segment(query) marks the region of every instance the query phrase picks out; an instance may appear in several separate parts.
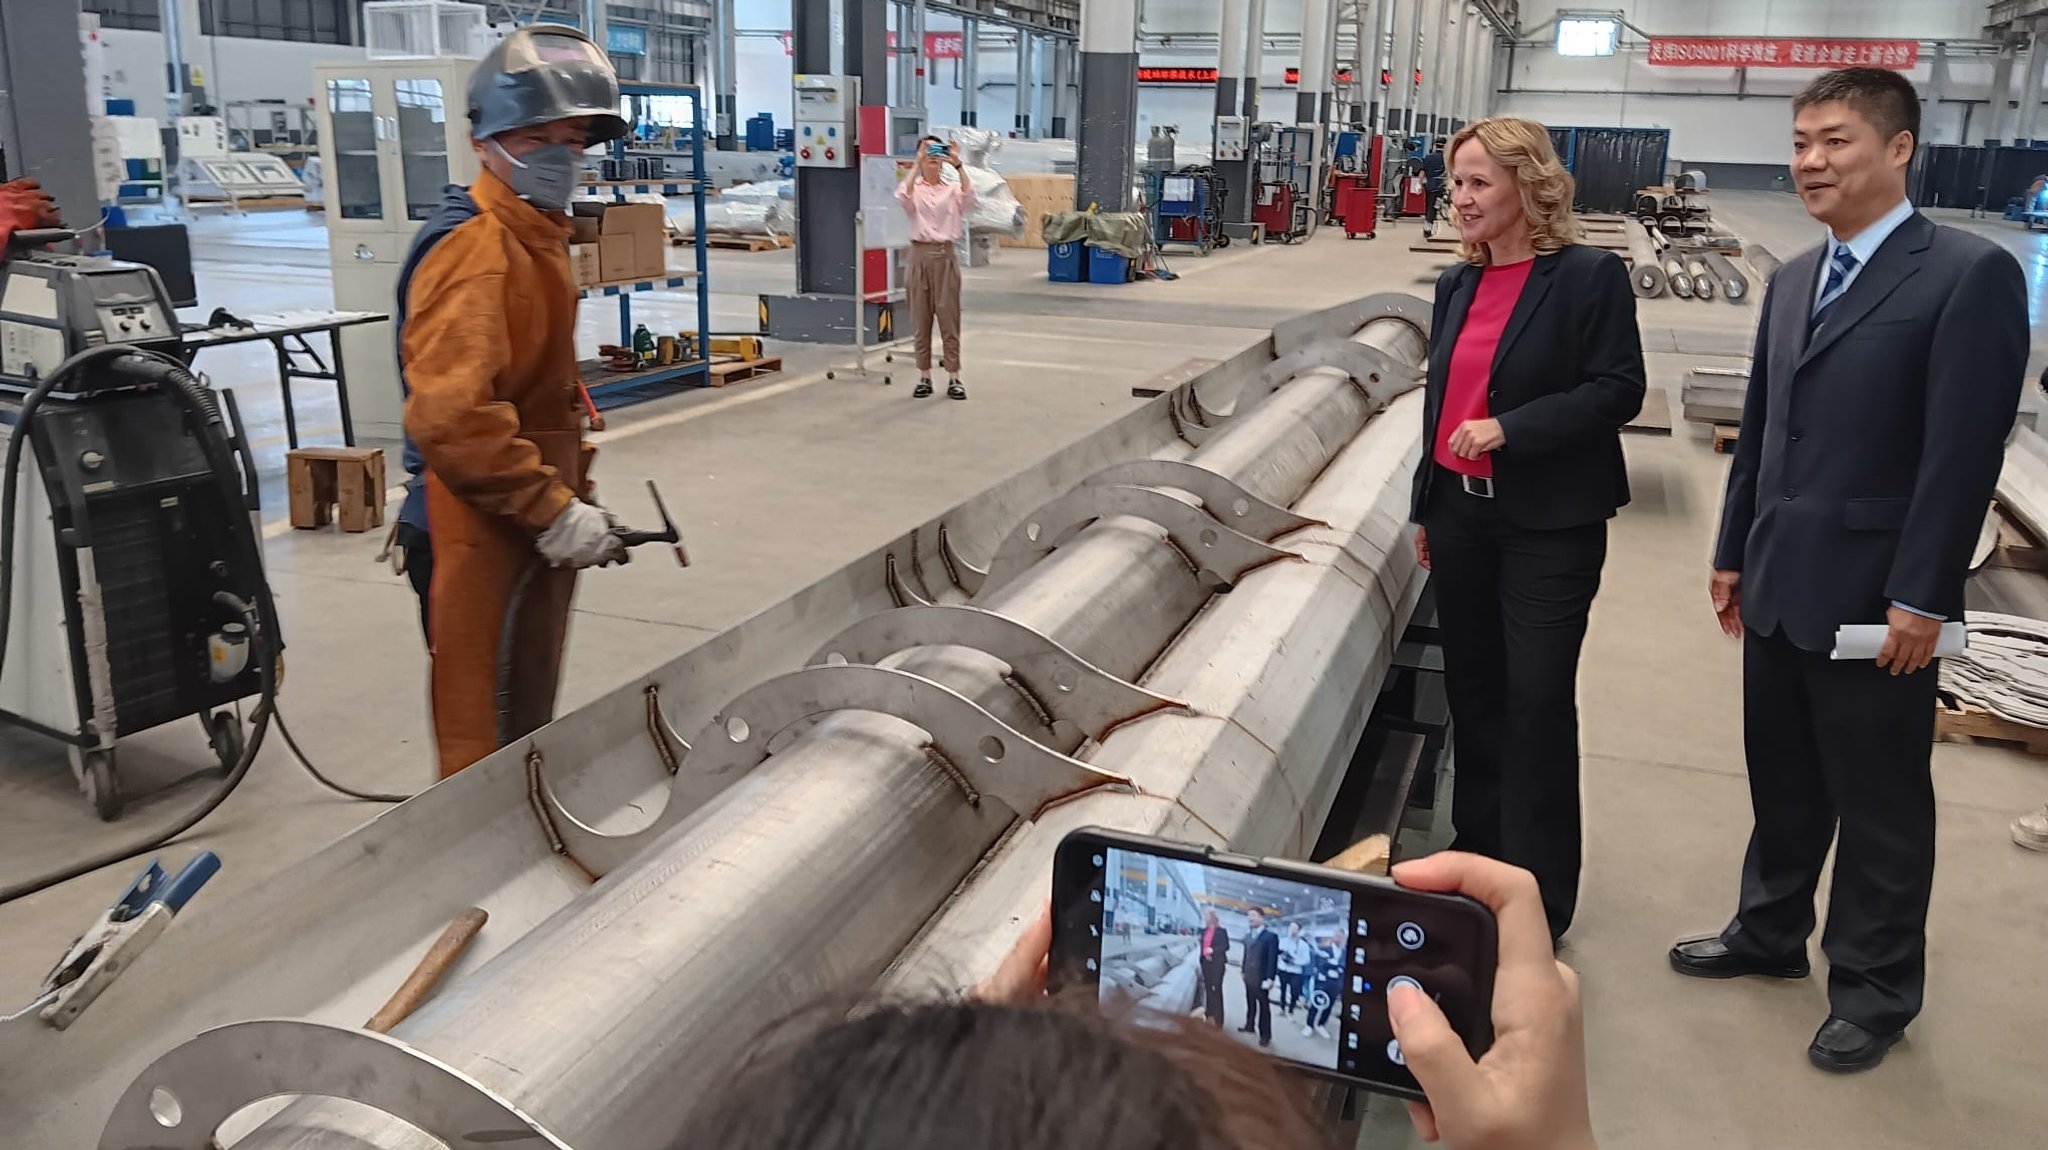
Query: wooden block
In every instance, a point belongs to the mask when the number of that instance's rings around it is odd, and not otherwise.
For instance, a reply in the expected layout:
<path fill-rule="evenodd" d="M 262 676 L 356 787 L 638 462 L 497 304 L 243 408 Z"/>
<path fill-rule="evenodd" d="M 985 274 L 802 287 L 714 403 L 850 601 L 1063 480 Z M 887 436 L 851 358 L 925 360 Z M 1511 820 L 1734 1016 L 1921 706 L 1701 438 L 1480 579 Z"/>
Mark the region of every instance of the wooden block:
<path fill-rule="evenodd" d="M 288 479 L 290 520 L 293 528 L 310 529 L 324 526 L 327 521 L 327 504 L 317 500 L 313 461 L 294 451 L 288 457 Z"/>
<path fill-rule="evenodd" d="M 1391 841 L 1387 835 L 1375 833 L 1366 837 L 1322 864 L 1334 868 L 1385 876 L 1391 867 Z"/>
<path fill-rule="evenodd" d="M 291 522 L 295 528 L 324 528 L 334 518 L 330 508 L 338 505 L 339 518 L 344 531 L 361 532 L 382 525 L 386 467 L 382 450 L 365 447 L 307 447 L 290 450 L 287 456 Z"/>
<path fill-rule="evenodd" d="M 1739 440 L 1740 427 L 1718 424 L 1713 428 L 1713 448 L 1716 453 L 1725 454 L 1735 451 Z"/>

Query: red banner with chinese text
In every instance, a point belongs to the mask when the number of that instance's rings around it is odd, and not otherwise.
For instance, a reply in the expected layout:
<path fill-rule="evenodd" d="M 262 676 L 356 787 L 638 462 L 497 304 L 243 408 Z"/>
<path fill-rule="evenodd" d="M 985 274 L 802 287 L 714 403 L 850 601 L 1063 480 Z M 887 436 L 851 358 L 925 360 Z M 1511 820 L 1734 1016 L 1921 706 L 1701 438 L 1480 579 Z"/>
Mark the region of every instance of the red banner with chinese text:
<path fill-rule="evenodd" d="M 1850 40 L 1681 37 L 1655 37 L 1650 40 L 1648 63 L 1654 66 L 1677 67 L 1782 68 L 1839 68 L 1855 66 L 1876 67 L 1902 71 L 1912 69 L 1918 63 L 1919 43 L 1913 40 Z"/>

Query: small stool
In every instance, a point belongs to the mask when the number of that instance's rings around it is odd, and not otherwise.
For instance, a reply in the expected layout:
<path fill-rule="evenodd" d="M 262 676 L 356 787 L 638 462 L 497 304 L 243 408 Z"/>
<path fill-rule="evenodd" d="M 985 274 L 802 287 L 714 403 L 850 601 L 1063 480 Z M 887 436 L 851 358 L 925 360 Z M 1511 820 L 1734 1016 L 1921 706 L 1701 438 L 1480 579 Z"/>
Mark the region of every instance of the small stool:
<path fill-rule="evenodd" d="M 321 446 L 292 449 L 287 454 L 290 521 L 294 528 L 308 529 L 324 527 L 330 522 L 330 506 L 338 506 L 338 519 L 344 532 L 359 533 L 384 524 L 385 482 L 385 454 L 378 448 Z"/>

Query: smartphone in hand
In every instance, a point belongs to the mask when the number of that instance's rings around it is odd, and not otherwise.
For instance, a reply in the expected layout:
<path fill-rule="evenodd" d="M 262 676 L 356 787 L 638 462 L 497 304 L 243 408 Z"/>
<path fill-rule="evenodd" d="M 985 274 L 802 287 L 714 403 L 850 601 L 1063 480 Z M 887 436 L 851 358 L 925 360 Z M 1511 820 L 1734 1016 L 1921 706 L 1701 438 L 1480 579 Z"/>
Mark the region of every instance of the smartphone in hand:
<path fill-rule="evenodd" d="M 1496 924 L 1488 908 L 1462 896 L 1406 890 L 1386 879 L 1286 860 L 1263 859 L 1096 828 L 1083 828 L 1066 836 L 1055 855 L 1049 984 L 1053 991 L 1094 988 L 1102 1010 L 1119 1017 L 1145 1011 L 1206 1019 L 1231 1038 L 1322 1076 L 1415 1100 L 1424 1096 L 1402 1058 L 1387 1016 L 1387 990 L 1406 979 L 1434 998 L 1476 1059 L 1492 1042 L 1490 1010 L 1497 957 Z"/>

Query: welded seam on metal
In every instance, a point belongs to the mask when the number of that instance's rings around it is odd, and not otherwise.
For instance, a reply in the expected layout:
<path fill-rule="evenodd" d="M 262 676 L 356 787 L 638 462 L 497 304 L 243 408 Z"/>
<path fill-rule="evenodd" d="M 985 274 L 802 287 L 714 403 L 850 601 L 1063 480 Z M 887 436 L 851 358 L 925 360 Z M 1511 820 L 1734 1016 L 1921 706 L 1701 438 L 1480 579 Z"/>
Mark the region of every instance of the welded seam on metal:
<path fill-rule="evenodd" d="M 307 1020 L 262 1018 L 209 1029 L 161 1056 L 130 1084 L 116 1105 L 98 1143 L 99 1150 L 207 1150 L 222 1123 L 249 1106 L 266 1099 L 295 1095 L 342 1099 L 383 1112 L 447 1146 L 510 1146 L 571 1150 L 533 1117 L 467 1074 L 388 1035 Z"/>
<path fill-rule="evenodd" d="M 530 745 L 526 762 L 528 801 L 551 852 L 573 865 L 593 883 L 600 876 L 570 852 L 552 817 L 553 800 L 547 789 L 543 770 L 544 762 L 537 745 Z"/>
<path fill-rule="evenodd" d="M 962 793 L 969 806 L 980 808 L 981 795 L 963 771 L 934 744 L 926 743 L 922 748 L 927 762 L 949 778 Z"/>
<path fill-rule="evenodd" d="M 688 752 L 689 744 L 678 736 L 669 723 L 661 707 L 658 684 L 649 683 L 645 688 L 648 733 L 655 747 L 657 755 L 669 775 L 673 776 L 678 772 L 680 761 L 676 747 L 680 745 L 682 754 Z"/>
<path fill-rule="evenodd" d="M 926 602 L 935 601 L 930 586 L 925 580 L 918 529 L 914 529 L 909 537 L 909 555 L 911 575 L 922 600 Z"/>
<path fill-rule="evenodd" d="M 971 565 L 954 550 L 947 525 L 942 522 L 937 528 L 940 557 L 950 580 L 956 587 L 971 596 L 976 593 L 981 585 L 986 572 Z"/>
<path fill-rule="evenodd" d="M 923 646 L 955 646 L 977 650 L 1001 660 L 1055 719 L 1073 723 L 1084 734 L 1098 740 L 1120 724 L 1163 710 L 1189 710 L 1185 702 L 1139 687 L 1096 666 L 1037 629 L 985 608 L 951 604 L 901 608 L 864 617 L 821 646 L 807 662 L 809 666 L 842 662 L 873 665 L 900 651 Z"/>
<path fill-rule="evenodd" d="M 975 796 L 991 795 L 1027 819 L 1055 797 L 1108 786 L 1130 786 L 1130 779 L 1076 760 L 1029 737 L 947 685 L 899 669 L 828 663 L 781 675 L 744 692 L 707 723 L 673 782 L 667 803 L 648 826 L 625 834 L 607 834 L 579 820 L 561 801 L 543 775 L 536 774 L 548 815 L 543 827 L 558 832 L 566 855 L 597 877 L 610 873 L 765 759 L 773 738 L 803 720 L 841 711 L 866 711 L 897 718 L 923 729 L 934 746 L 970 780 Z M 537 753 L 529 761 L 529 771 L 536 771 Z"/>
<path fill-rule="evenodd" d="M 893 602 L 898 608 L 913 605 L 931 605 L 929 600 L 921 596 L 905 584 L 901 578 L 895 553 L 891 551 L 885 555 L 885 581 Z"/>
<path fill-rule="evenodd" d="M 1237 530 L 1269 542 L 1277 537 L 1309 526 L 1329 526 L 1323 521 L 1301 515 L 1254 494 L 1228 478 L 1192 462 L 1172 460 L 1142 459 L 1109 466 L 1083 480 L 1083 485 L 1121 485 L 1179 489 L 1197 497 L 1209 513 Z"/>
<path fill-rule="evenodd" d="M 1146 519 L 1163 529 L 1197 574 L 1207 572 L 1224 587 L 1232 586 L 1248 572 L 1270 563 L 1299 556 L 1234 529 L 1201 508 L 1154 488 L 1119 485 L 1083 485 L 1053 499 L 1026 517 L 1014 528 L 998 549 L 980 589 L 999 588 L 1048 555 L 1080 528 L 1093 521 L 1123 515 Z"/>

